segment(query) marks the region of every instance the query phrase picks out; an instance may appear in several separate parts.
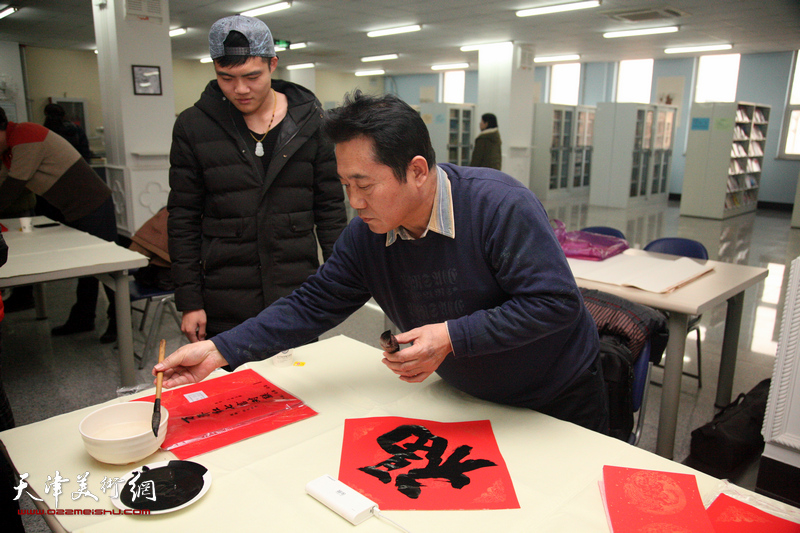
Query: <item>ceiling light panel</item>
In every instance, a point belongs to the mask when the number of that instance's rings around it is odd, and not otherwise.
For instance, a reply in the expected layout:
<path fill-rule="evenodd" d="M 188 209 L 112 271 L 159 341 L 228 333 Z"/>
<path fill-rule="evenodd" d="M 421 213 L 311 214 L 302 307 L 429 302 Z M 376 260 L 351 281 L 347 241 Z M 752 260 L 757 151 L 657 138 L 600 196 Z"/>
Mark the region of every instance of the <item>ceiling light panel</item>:
<path fill-rule="evenodd" d="M 535 63 L 562 62 L 569 61 L 576 61 L 580 59 L 580 55 L 576 54 L 569 54 L 571 55 L 549 56 L 545 56 L 535 57 L 534 60 Z"/>
<path fill-rule="evenodd" d="M 710 45 L 698 46 L 682 47 L 668 48 L 664 50 L 665 53 L 670 54 L 691 53 L 713 51 L 731 50 L 734 46 L 730 44 L 719 44 L 717 45 Z"/>
<path fill-rule="evenodd" d="M 517 17 L 524 17 L 541 15 L 557 13 L 598 7 L 600 4 L 600 0 L 590 0 L 585 1 L 557 4 L 521 10 L 516 12 Z"/>
<path fill-rule="evenodd" d="M 397 34 L 407 33 L 419 31 L 423 28 L 419 25 L 411 25 L 407 26 L 371 31 L 367 33 L 367 37 L 378 37 Z"/>
<path fill-rule="evenodd" d="M 664 27 L 649 28 L 643 29 L 629 30 L 608 32 L 603 34 L 603 38 L 616 38 L 638 36 L 659 34 L 672 33 L 679 31 L 679 26 L 666 26 Z"/>
<path fill-rule="evenodd" d="M 371 62 L 387 60 L 391 60 L 398 59 L 399 55 L 395 53 L 391 54 L 387 54 L 374 56 L 362 57 L 360 62 Z"/>
<path fill-rule="evenodd" d="M 456 63 L 452 64 L 442 64 L 430 66 L 432 70 L 450 70 L 465 69 L 469 67 L 469 63 Z"/>
<path fill-rule="evenodd" d="M 242 11 L 241 15 L 253 17 L 278 11 L 290 8 L 292 4 L 288 1 L 285 1 L 267 5 L 243 12 Z"/>

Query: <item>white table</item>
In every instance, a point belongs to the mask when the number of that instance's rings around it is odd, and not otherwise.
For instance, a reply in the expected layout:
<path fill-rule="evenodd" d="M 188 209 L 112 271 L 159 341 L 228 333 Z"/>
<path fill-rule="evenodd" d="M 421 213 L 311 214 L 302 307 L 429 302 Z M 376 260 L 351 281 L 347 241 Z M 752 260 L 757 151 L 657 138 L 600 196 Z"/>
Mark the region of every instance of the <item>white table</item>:
<path fill-rule="evenodd" d="M 320 414 L 312 417 L 190 459 L 208 468 L 212 476 L 211 490 L 193 505 L 173 513 L 148 516 L 117 516 L 101 515 L 45 516 L 54 530 L 99 533 L 202 531 L 353 532 L 353 526 L 304 493 L 305 483 L 324 474 L 338 476 L 345 418 L 396 416 L 446 422 L 490 420 L 499 449 L 507 465 L 520 505 L 520 509 L 483 511 L 385 511 L 386 515 L 414 533 L 428 531 L 570 532 L 571 533 L 609 531 L 598 486 L 604 464 L 696 474 L 701 494 L 708 504 L 720 491 L 721 481 L 625 443 L 527 409 L 507 407 L 482 401 L 461 393 L 434 376 L 420 384 L 403 383 L 381 363 L 382 351 L 341 336 L 295 349 L 295 360 L 306 363 L 302 366 L 276 366 L 269 360 L 243 366 L 259 372 L 274 384 L 295 395 Z M 64 485 L 58 509 L 114 509 L 110 496 L 97 489 L 104 476 L 120 476 L 143 464 L 174 459 L 171 452 L 160 451 L 138 463 L 124 466 L 105 465 L 92 459 L 83 448 L 77 425 L 95 406 L 0 433 L 1 439 L 18 473 L 28 473 L 31 493 L 43 499 L 42 508 L 54 506 L 53 494 L 44 494 L 44 482 L 57 471 L 72 481 Z M 88 488 L 99 497 L 99 502 L 83 497 L 74 502 L 69 495 L 77 489 L 75 477 L 89 471 Z M 357 527 L 360 533 L 397 531 L 390 525 L 373 517 Z"/>
<path fill-rule="evenodd" d="M 21 232 L 18 218 L 0 220 L 10 230 L 2 234 L 9 248 L 8 262 L 0 269 L 0 288 L 34 284 L 50 281 L 96 275 L 110 274 L 116 295 L 115 301 L 120 362 L 121 382 L 123 386 L 135 385 L 134 355 L 132 339 L 128 269 L 143 267 L 150 261 L 143 255 L 86 233 L 61 224 L 55 227 L 35 228 L 29 233 Z M 46 217 L 34 217 L 34 225 L 54 222 Z M 43 300 L 37 297 L 37 313 L 43 317 Z"/>
<path fill-rule="evenodd" d="M 687 328 L 689 316 L 701 314 L 727 301 L 727 309 L 715 405 L 722 407 L 730 403 L 736 361 L 745 290 L 767 277 L 768 269 L 714 261 L 697 261 L 713 265 L 713 271 L 669 293 L 662 294 L 580 278 L 575 279 L 580 287 L 599 290 L 657 309 L 669 312 L 669 339 L 665 354 L 664 373 L 656 452 L 667 459 L 673 457 Z M 643 255 L 676 260 L 677 256 L 627 249 L 619 258 Z M 582 270 L 591 261 L 581 261 Z M 599 267 L 603 262 L 595 262 Z M 569 259 L 571 263 L 579 260 Z"/>

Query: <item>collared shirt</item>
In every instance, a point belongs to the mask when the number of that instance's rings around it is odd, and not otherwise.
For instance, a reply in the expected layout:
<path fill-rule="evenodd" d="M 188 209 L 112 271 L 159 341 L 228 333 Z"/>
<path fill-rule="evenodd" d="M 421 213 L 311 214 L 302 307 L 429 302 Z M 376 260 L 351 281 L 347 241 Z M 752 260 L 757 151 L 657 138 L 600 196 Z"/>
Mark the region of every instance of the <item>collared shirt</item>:
<path fill-rule="evenodd" d="M 426 228 L 419 238 L 424 238 L 427 234 L 429 230 L 451 238 L 455 238 L 454 215 L 453 205 L 450 182 L 446 174 L 440 167 L 436 166 L 437 174 L 437 179 L 435 195 L 430 219 Z M 391 230 L 387 233 L 386 242 L 387 247 L 394 243 L 398 236 L 404 240 L 416 240 L 405 228 L 401 226 L 396 229 Z"/>

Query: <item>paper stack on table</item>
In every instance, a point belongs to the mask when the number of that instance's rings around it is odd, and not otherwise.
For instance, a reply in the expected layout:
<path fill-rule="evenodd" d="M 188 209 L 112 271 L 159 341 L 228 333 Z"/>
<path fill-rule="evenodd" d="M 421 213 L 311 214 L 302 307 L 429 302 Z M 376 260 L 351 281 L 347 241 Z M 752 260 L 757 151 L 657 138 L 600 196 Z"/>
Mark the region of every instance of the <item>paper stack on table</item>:
<path fill-rule="evenodd" d="M 568 262 L 574 277 L 599 282 L 622 286 L 629 286 L 656 293 L 667 293 L 696 279 L 714 269 L 713 265 L 700 263 L 690 258 L 682 257 L 675 259 L 668 259 L 649 256 L 621 254 L 600 262 L 586 261 L 568 258 Z"/>
<path fill-rule="evenodd" d="M 800 524 L 776 515 L 722 493 L 717 496 L 707 510 L 700 496 L 695 476 L 690 474 L 639 469 L 605 465 L 603 469 L 603 478 L 600 482 L 600 491 L 612 533 L 671 532 L 718 533 L 800 533 Z"/>

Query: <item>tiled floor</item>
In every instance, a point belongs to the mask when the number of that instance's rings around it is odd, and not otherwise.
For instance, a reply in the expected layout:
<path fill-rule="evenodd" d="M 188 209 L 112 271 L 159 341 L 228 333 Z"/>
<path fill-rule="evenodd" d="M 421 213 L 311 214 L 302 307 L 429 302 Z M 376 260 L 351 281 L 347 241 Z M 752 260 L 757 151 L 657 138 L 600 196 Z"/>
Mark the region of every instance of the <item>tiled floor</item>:
<path fill-rule="evenodd" d="M 613 226 L 623 230 L 633 247 L 640 248 L 653 239 L 664 236 L 683 236 L 703 241 L 713 259 L 769 268 L 769 277 L 746 292 L 733 395 L 748 391 L 762 379 L 771 377 L 783 306 L 783 285 L 788 276 L 788 265 L 800 252 L 800 230 L 790 228 L 790 213 L 764 210 L 722 221 L 680 217 L 677 202 L 626 210 L 594 207 L 579 199 L 566 202 L 550 202 L 546 206 L 551 217 L 564 221 L 569 230 L 595 225 Z M 116 395 L 119 382 L 117 354 L 112 345 L 102 345 L 97 340 L 105 329 L 105 319 L 98 319 L 98 331 L 53 339 L 49 329 L 64 322 L 74 297 L 74 280 L 46 284 L 49 319 L 37 321 L 33 310 L 8 314 L 2 324 L 2 378 L 19 426 L 108 400 Z M 701 324 L 704 384 L 699 390 L 695 379 L 683 378 L 675 453 L 675 460 L 682 460 L 688 455 L 690 431 L 713 418 L 713 406 L 725 315 L 724 305 L 704 314 Z M 384 326 L 382 312 L 368 305 L 325 337 L 342 333 L 377 347 L 377 339 Z M 652 386 L 640 447 L 654 452 L 661 388 Z M 165 317 L 160 333 L 167 341 L 168 353 L 185 342 L 171 319 Z M 689 338 L 684 365 L 693 372 L 696 368 L 695 339 Z M 154 362 L 155 354 L 148 354 L 146 368 L 138 372 L 139 383 L 146 384 L 153 382 L 148 370 Z M 25 522 L 29 532 L 48 531 L 40 519 Z M 750 489 L 754 484 L 754 469 L 736 481 Z M 134 329 L 134 348 L 141 350 L 145 338 Z M 654 380 L 660 381 L 660 370 L 654 369 Z M 105 299 L 101 297 L 100 308 L 105 309 Z"/>

